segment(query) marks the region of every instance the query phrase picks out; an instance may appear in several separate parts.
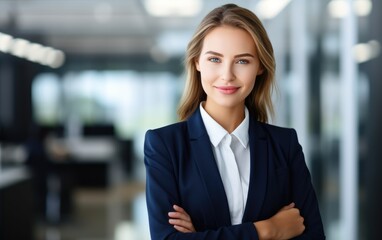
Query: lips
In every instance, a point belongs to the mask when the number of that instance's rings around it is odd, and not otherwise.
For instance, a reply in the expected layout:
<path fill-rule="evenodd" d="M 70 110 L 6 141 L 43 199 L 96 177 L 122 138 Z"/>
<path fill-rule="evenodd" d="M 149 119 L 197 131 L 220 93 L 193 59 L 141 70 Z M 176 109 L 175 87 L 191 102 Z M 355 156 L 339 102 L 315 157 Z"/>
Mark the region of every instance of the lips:
<path fill-rule="evenodd" d="M 239 88 L 240 87 L 230 86 L 219 86 L 215 88 L 220 92 L 224 94 L 232 94 L 236 92 Z"/>

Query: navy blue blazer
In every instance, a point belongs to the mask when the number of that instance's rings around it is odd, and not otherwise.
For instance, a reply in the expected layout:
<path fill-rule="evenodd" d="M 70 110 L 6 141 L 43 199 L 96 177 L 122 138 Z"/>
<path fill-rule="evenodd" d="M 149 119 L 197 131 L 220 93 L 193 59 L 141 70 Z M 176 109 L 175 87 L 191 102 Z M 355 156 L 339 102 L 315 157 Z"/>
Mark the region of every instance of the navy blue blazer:
<path fill-rule="evenodd" d="M 324 232 L 316 196 L 311 181 L 311 177 L 305 162 L 301 146 L 298 142 L 296 132 L 292 129 L 282 128 L 259 122 L 250 116 L 249 133 L 250 155 L 251 165 L 249 191 L 242 224 L 231 225 L 228 202 L 220 175 L 215 161 L 210 140 L 201 117 L 199 108 L 188 120 L 157 129 L 147 131 L 145 138 L 144 149 L 146 172 L 146 197 L 149 219 L 151 238 L 155 240 L 173 239 L 224 240 L 258 240 L 258 235 L 253 222 L 270 218 L 286 205 L 294 201 L 304 219 L 305 229 L 304 233 L 294 239 L 325 239 Z M 169 222 L 168 212 L 173 211 L 173 204 L 181 205 L 191 217 L 196 233 L 179 233 Z"/>

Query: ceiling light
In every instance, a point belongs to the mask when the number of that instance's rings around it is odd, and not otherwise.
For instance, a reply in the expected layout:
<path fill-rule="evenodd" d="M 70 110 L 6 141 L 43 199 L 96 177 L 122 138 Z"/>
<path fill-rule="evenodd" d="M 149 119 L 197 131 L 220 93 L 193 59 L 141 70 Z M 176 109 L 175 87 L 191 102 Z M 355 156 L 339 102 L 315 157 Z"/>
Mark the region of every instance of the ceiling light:
<path fill-rule="evenodd" d="M 374 40 L 372 40 L 367 43 L 363 43 L 357 44 L 353 47 L 353 52 L 355 60 L 359 63 L 362 63 L 378 57 L 380 53 L 381 47 L 378 41 Z"/>
<path fill-rule="evenodd" d="M 22 58 L 26 56 L 27 50 L 29 46 L 30 42 L 24 39 L 16 38 L 18 39 L 14 39 L 13 42 L 12 46 L 10 50 L 11 53 L 16 56 Z"/>
<path fill-rule="evenodd" d="M 41 54 L 44 47 L 40 44 L 35 43 L 31 43 L 26 54 L 26 58 L 31 61 L 35 62 L 39 59 L 41 58 Z"/>
<path fill-rule="evenodd" d="M 65 55 L 62 51 L 36 43 L 32 43 L 25 39 L 17 38 L 16 39 L 9 35 L 0 32 L 0 51 L 5 53 L 9 53 L 20 58 L 26 59 L 30 61 L 39 63 L 43 65 L 49 66 L 53 68 L 57 68 L 62 66 L 65 60 Z"/>
<path fill-rule="evenodd" d="M 13 37 L 9 35 L 2 33 L 0 33 L 0 51 L 4 52 L 5 53 L 9 52 L 11 47 L 12 47 L 13 39 Z"/>
<path fill-rule="evenodd" d="M 259 16 L 260 18 L 265 19 L 270 19 L 275 17 L 288 5 L 291 0 L 262 0 L 256 5 L 255 10 L 255 11 Z"/>
<path fill-rule="evenodd" d="M 197 15 L 200 11 L 202 7 L 202 0 L 181 0 L 183 1 L 177 0 L 145 0 L 144 5 L 148 13 L 153 16 L 158 17 L 165 17 L 174 16 L 189 17 Z"/>
<path fill-rule="evenodd" d="M 360 16 L 368 16 L 370 13 L 372 9 L 372 4 L 371 0 L 355 0 L 353 3 L 354 10 L 357 15 Z"/>
<path fill-rule="evenodd" d="M 328 10 L 330 15 L 335 18 L 342 18 L 346 16 L 350 11 L 351 7 L 350 9 L 349 3 L 345 0 L 333 0 L 329 2 L 328 6 Z"/>
<path fill-rule="evenodd" d="M 62 66 L 65 60 L 65 55 L 63 51 L 59 50 L 52 50 L 47 57 L 47 65 L 48 65 L 53 68 L 58 68 Z"/>
<path fill-rule="evenodd" d="M 328 10 L 331 16 L 335 18 L 342 18 L 346 16 L 350 11 L 354 11 L 356 15 L 361 17 L 369 15 L 372 9 L 372 4 L 371 0 L 355 0 L 352 2 L 352 6 L 349 1 L 343 0 L 333 0 L 329 2 L 328 6 Z"/>

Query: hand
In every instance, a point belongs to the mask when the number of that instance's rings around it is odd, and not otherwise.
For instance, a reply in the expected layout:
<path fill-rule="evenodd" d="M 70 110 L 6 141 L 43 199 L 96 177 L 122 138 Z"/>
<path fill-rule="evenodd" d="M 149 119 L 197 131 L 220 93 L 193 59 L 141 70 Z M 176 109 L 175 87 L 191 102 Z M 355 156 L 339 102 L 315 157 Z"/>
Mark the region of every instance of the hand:
<path fill-rule="evenodd" d="M 170 219 L 169 218 L 169 223 L 174 226 L 174 228 L 180 232 L 184 233 L 195 232 L 195 229 L 193 225 L 190 217 L 184 209 L 176 205 L 173 206 L 175 212 L 169 212 L 168 215 Z"/>
<path fill-rule="evenodd" d="M 303 233 L 305 229 L 304 223 L 304 218 L 300 214 L 299 209 L 295 208 L 295 204 L 291 203 L 278 211 L 275 215 L 268 219 L 263 221 L 256 222 L 254 223 L 259 235 L 259 239 L 273 239 L 277 240 L 288 239 L 295 237 Z"/>

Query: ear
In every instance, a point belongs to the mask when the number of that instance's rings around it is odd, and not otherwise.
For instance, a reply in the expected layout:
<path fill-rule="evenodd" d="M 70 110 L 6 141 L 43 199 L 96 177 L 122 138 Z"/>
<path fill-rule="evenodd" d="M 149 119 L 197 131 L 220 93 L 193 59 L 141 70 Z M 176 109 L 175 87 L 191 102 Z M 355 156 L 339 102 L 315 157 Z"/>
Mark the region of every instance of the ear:
<path fill-rule="evenodd" d="M 258 76 L 262 74 L 263 74 L 264 70 L 264 69 L 261 65 L 259 69 L 258 68 L 257 76 Z"/>
<path fill-rule="evenodd" d="M 197 70 L 198 71 L 200 72 L 200 68 L 199 61 L 198 59 L 195 59 L 194 63 Z"/>

